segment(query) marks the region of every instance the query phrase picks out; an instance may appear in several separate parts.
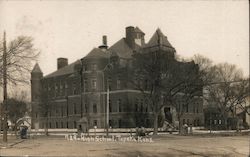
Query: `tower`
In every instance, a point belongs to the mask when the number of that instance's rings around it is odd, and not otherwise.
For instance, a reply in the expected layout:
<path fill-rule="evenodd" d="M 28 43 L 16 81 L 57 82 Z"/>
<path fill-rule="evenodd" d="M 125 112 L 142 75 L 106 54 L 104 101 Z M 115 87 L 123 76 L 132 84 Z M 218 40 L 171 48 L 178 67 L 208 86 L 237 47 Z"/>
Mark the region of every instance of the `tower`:
<path fill-rule="evenodd" d="M 135 49 L 136 47 L 136 45 L 141 46 L 143 46 L 145 44 L 144 35 L 145 35 L 144 32 L 143 32 L 138 28 L 140 27 L 136 27 L 134 28 L 133 26 L 129 26 L 127 27 L 126 28 L 126 39 L 125 39 L 128 45 L 131 49 Z"/>
<path fill-rule="evenodd" d="M 31 104 L 32 116 L 31 114 L 32 119 L 31 120 L 32 128 L 36 128 L 39 127 L 39 112 L 38 106 L 41 101 L 40 99 L 42 87 L 41 81 L 43 77 L 43 74 L 38 64 L 37 62 L 31 72 Z"/>

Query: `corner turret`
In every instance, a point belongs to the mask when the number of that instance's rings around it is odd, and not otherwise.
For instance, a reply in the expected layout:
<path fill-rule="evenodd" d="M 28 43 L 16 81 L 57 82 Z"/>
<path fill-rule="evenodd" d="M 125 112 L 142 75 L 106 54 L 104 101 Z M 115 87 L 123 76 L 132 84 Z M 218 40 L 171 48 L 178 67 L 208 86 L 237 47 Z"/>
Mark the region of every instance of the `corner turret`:
<path fill-rule="evenodd" d="M 40 68 L 38 63 L 36 63 L 32 71 L 31 72 L 31 100 L 32 102 L 39 101 L 39 99 L 41 92 L 41 79 L 43 78 L 43 74 Z"/>

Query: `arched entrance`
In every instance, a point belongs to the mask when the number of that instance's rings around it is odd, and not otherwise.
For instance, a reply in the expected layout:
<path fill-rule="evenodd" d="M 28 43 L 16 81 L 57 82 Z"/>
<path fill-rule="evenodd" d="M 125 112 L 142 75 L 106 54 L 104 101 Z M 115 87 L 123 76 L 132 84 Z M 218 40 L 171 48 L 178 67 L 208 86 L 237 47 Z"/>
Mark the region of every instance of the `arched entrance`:
<path fill-rule="evenodd" d="M 79 132 L 84 132 L 84 133 L 88 132 L 88 126 L 87 125 L 88 121 L 87 123 L 87 118 L 84 117 L 82 118 L 78 121 L 77 122 L 77 128 Z"/>

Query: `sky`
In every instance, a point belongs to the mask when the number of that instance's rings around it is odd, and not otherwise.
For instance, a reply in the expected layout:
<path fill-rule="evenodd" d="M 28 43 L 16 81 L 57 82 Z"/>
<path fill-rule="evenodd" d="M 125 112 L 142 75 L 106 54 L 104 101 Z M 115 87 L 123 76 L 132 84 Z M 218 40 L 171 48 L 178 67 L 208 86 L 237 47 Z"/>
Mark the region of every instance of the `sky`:
<path fill-rule="evenodd" d="M 0 1 L 0 34 L 5 30 L 7 34 L 7 42 L 12 40 L 21 35 L 33 36 L 34 40 L 34 46 L 42 52 L 38 62 L 45 76 L 57 69 L 57 58 L 62 57 L 68 58 L 70 63 L 83 57 L 95 47 L 98 47 L 102 42 L 102 35 L 107 35 L 108 41 L 108 45 L 110 46 L 120 39 L 125 36 L 125 27 L 130 26 L 138 26 L 145 34 L 145 41 L 147 42 L 158 27 L 167 37 L 171 44 L 175 47 L 177 54 L 183 57 L 189 58 L 196 54 L 200 54 L 209 58 L 216 63 L 225 62 L 235 64 L 244 71 L 246 77 L 249 73 L 249 5 L 247 0 L 235 1 L 226 0 L 216 1 L 136 1 L 56 1 L 37 1 Z"/>

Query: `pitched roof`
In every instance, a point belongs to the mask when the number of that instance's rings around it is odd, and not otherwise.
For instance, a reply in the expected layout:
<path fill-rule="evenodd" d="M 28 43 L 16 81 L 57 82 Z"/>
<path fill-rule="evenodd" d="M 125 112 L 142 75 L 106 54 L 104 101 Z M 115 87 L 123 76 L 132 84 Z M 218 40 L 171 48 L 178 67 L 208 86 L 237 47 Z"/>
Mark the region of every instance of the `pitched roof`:
<path fill-rule="evenodd" d="M 82 61 L 78 60 L 74 62 L 56 71 L 45 76 L 44 78 L 49 78 L 58 76 L 63 75 L 69 74 L 73 73 L 75 69 L 74 70 L 75 66 L 76 65 L 82 63 L 80 62 Z"/>
<path fill-rule="evenodd" d="M 136 26 L 134 30 L 136 32 L 142 33 L 145 34 L 140 28 Z"/>
<path fill-rule="evenodd" d="M 109 58 L 110 54 L 110 52 L 108 51 L 103 51 L 102 49 L 98 48 L 94 48 L 83 58 L 101 58 L 99 57 L 105 58 Z"/>
<path fill-rule="evenodd" d="M 32 71 L 30 72 L 33 73 L 42 73 L 42 72 L 38 63 L 36 63 Z"/>
<path fill-rule="evenodd" d="M 124 38 L 122 38 L 108 49 L 109 51 L 114 52 L 120 57 L 123 58 L 131 58 L 132 54 L 133 54 L 133 50 L 128 46 Z"/>
<path fill-rule="evenodd" d="M 173 47 L 168 40 L 166 36 L 162 33 L 160 29 L 158 28 L 149 41 L 145 46 L 146 47 L 152 47 L 160 44 L 167 47 L 175 49 Z"/>

